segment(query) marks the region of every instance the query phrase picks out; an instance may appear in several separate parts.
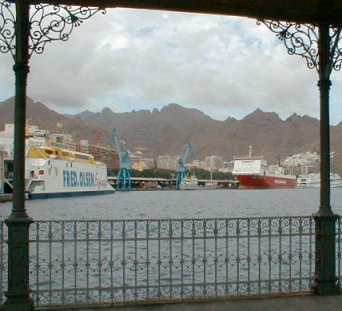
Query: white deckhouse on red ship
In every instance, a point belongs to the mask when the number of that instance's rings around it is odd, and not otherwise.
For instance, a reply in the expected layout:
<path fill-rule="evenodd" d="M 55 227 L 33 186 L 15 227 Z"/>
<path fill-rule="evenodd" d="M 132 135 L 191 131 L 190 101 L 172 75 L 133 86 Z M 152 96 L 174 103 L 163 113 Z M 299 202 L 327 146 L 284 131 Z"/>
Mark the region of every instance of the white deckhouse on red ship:
<path fill-rule="evenodd" d="M 272 173 L 268 171 L 267 166 L 267 161 L 260 157 L 252 156 L 252 148 L 250 145 L 249 150 L 249 155 L 246 157 L 238 157 L 234 158 L 234 163 L 233 174 L 239 181 L 241 189 L 257 189 L 280 188 L 294 188 L 296 185 L 296 176 L 291 175 L 287 175 L 280 173 Z"/>

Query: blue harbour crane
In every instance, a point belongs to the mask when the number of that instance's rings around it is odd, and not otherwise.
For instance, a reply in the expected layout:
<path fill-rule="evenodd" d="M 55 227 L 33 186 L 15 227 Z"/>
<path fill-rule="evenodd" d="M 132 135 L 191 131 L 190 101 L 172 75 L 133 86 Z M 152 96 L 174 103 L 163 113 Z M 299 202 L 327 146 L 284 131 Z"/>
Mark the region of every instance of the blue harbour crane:
<path fill-rule="evenodd" d="M 118 154 L 119 158 L 119 171 L 117 176 L 116 189 L 130 189 L 131 187 L 131 178 L 130 171 L 129 171 L 132 167 L 132 163 L 129 159 L 130 151 L 126 149 L 127 150 L 122 150 L 120 144 L 118 131 L 115 127 L 112 132 L 112 140 L 116 146 L 116 150 Z"/>
<path fill-rule="evenodd" d="M 181 184 L 185 177 L 185 171 L 186 173 L 185 165 L 190 152 L 192 152 L 192 146 L 190 142 L 187 142 L 185 146 L 182 154 L 180 158 L 178 158 L 178 160 L 176 172 L 176 185 L 178 189 L 179 187 L 180 183 Z"/>

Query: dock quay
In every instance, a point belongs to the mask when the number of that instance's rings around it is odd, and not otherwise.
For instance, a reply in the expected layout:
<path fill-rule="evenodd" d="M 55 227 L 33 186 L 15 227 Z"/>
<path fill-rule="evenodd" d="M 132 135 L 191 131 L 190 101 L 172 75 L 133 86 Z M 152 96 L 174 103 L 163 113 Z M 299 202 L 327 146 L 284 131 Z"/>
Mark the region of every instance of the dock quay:
<path fill-rule="evenodd" d="M 176 183 L 175 179 L 158 178 L 150 177 L 131 177 L 132 189 L 137 190 L 142 190 L 165 189 L 175 189 Z M 222 189 L 234 189 L 238 188 L 238 181 L 234 180 L 214 180 L 218 187 Z M 203 189 L 207 185 L 213 181 L 209 180 L 203 179 L 198 179 L 199 186 L 203 186 Z M 115 176 L 108 176 L 107 179 L 110 184 L 114 187 L 116 185 L 117 177 Z"/>

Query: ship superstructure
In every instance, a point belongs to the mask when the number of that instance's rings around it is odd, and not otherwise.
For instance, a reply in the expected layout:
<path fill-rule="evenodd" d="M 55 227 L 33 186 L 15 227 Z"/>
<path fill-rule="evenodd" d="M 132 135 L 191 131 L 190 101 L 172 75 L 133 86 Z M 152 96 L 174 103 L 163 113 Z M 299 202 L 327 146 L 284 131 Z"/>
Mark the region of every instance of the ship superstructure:
<path fill-rule="evenodd" d="M 106 164 L 96 161 L 92 155 L 84 153 L 72 151 L 56 147 L 40 146 L 29 146 L 25 161 L 25 174 L 26 190 L 29 198 L 43 198 L 72 196 L 102 194 L 107 193 L 113 193 L 114 189 L 110 186 L 107 180 L 107 169 Z"/>
<path fill-rule="evenodd" d="M 27 126 L 26 133 L 25 176 L 25 181 L 26 191 L 28 198 L 41 198 L 60 197 L 112 193 L 116 190 L 107 182 L 107 168 L 106 164 L 95 159 L 93 155 L 59 146 L 54 145 L 47 137 L 47 132 L 38 129 L 38 127 L 31 126 Z M 13 128 L 11 124 L 7 124 L 0 136 L 1 168 L 1 192 L 11 192 L 13 180 Z"/>
<path fill-rule="evenodd" d="M 286 175 L 279 171 L 272 173 L 268 171 L 267 166 L 267 161 L 259 156 L 252 156 L 252 148 L 250 145 L 249 149 L 249 153 L 247 157 L 234 157 L 234 163 L 233 174 L 239 181 L 241 189 L 256 189 L 279 188 L 294 188 L 296 185 L 296 176 Z"/>
<path fill-rule="evenodd" d="M 321 186 L 321 182 L 320 173 L 310 173 L 306 175 L 302 175 L 298 176 L 297 183 L 297 187 L 300 188 L 318 188 Z M 335 173 L 330 173 L 330 187 L 333 188 L 342 187 L 342 179 L 340 175 Z"/>

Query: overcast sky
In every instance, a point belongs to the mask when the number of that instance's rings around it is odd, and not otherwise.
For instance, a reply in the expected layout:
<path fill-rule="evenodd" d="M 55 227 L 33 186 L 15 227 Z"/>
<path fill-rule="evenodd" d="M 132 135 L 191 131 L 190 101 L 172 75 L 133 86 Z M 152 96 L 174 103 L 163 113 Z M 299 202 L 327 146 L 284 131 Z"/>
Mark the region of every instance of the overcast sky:
<path fill-rule="evenodd" d="M 81 27 L 75 28 L 68 42 L 52 42 L 46 46 L 44 54 L 32 56 L 28 87 L 28 95 L 36 101 L 40 101 L 56 111 L 66 113 L 77 113 L 86 109 L 96 112 L 108 107 L 117 112 L 145 109 L 161 108 L 170 103 L 177 103 L 185 107 L 196 108 L 215 119 L 223 120 L 230 116 L 240 119 L 258 108 L 267 111 L 276 111 L 283 119 L 294 113 L 319 117 L 319 96 L 317 88 L 317 71 L 307 69 L 305 61 L 297 56 L 289 56 L 282 42 L 264 26 L 257 26 L 255 20 L 232 17 L 139 10 L 116 9 L 108 11 L 106 15 L 99 14 L 84 22 Z M 9 54 L 0 54 L 0 101 L 14 95 L 13 60 Z M 336 124 L 342 120 L 342 72 L 332 74 L 333 82 L 331 100 L 331 123 Z"/>

